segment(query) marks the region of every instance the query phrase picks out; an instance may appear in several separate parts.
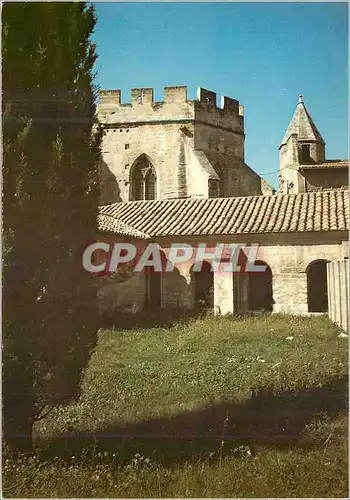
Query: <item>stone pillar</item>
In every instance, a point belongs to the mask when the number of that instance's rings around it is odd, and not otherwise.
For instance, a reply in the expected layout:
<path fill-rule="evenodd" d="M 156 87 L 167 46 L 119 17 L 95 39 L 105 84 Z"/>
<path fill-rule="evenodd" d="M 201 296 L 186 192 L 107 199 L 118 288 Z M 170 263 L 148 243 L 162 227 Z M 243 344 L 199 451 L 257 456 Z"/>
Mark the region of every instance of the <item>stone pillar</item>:
<path fill-rule="evenodd" d="M 340 326 L 343 330 L 347 331 L 348 327 L 348 313 L 349 315 L 348 306 L 348 260 L 329 262 L 327 265 L 327 281 L 328 303 L 328 314 L 331 320 Z"/>
<path fill-rule="evenodd" d="M 333 291 L 335 298 L 335 320 L 338 325 L 342 324 L 341 323 L 342 318 L 341 295 L 341 277 L 340 266 L 338 261 L 336 261 L 333 265 L 334 283 L 334 287 Z M 328 294 L 330 293 L 330 290 L 327 290 Z M 327 289 L 328 287 L 328 282 L 327 284 Z"/>
<path fill-rule="evenodd" d="M 327 262 L 327 284 L 328 306 L 328 314 L 330 318 L 333 322 L 335 322 L 336 312 L 336 306 L 334 290 L 335 290 L 335 278 L 334 267 L 333 262 L 329 262 L 328 264 Z"/>
<path fill-rule="evenodd" d="M 340 275 L 340 284 L 341 306 L 341 321 L 340 325 L 346 332 L 348 331 L 349 309 L 348 295 L 349 277 L 349 261 L 346 259 L 340 263 L 341 270 Z"/>
<path fill-rule="evenodd" d="M 215 314 L 226 314 L 233 313 L 235 310 L 234 272 L 229 272 L 218 271 L 214 273 L 214 310 Z"/>
<path fill-rule="evenodd" d="M 238 296 L 238 302 L 236 310 L 240 312 L 247 312 L 249 309 L 249 276 L 246 274 L 241 274 L 237 273 L 235 277 L 236 277 L 238 292 L 237 290 Z"/>

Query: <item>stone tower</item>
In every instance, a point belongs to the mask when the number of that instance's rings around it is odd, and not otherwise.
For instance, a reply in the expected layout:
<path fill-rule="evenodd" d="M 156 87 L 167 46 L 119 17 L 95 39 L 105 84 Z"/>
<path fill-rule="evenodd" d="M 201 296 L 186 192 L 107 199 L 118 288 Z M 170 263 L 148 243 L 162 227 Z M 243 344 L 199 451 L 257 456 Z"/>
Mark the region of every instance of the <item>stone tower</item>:
<path fill-rule="evenodd" d="M 305 191 L 305 180 L 300 170 L 302 165 L 319 164 L 325 161 L 325 143 L 321 135 L 317 129 L 305 106 L 302 95 L 300 94 L 296 110 L 279 147 L 280 156 L 279 167 L 279 191 L 286 193 L 297 193 Z"/>
<path fill-rule="evenodd" d="M 120 90 L 101 91 L 99 96 L 98 117 L 103 129 L 101 176 L 102 186 L 102 203 L 147 199 L 160 199 L 194 197 L 225 197 L 263 194 L 269 188 L 261 177 L 244 163 L 244 127 L 243 108 L 238 101 L 227 97 L 222 97 L 221 107 L 217 107 L 217 97 L 215 93 L 202 88 L 198 89 L 196 101 L 187 100 L 187 87 L 165 87 L 164 92 L 164 102 L 154 102 L 152 88 L 136 88 L 131 90 L 131 103 L 122 104 Z"/>

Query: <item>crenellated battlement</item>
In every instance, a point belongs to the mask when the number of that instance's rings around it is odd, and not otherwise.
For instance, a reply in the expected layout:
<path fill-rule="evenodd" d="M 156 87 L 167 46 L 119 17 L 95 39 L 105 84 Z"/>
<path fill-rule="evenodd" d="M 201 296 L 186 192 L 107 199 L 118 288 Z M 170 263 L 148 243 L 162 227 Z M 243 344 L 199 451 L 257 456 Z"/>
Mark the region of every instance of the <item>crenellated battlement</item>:
<path fill-rule="evenodd" d="M 121 90 L 117 89 L 118 90 L 103 90 L 99 91 L 98 96 L 99 94 L 99 100 L 98 105 L 101 106 L 111 104 L 115 104 L 120 105 L 121 103 Z"/>
<path fill-rule="evenodd" d="M 172 86 L 164 88 L 164 101 L 154 101 L 154 89 L 146 87 L 131 89 L 131 101 L 123 104 L 120 89 L 112 90 L 103 90 L 99 92 L 98 115 L 100 122 L 107 128 L 113 128 L 117 126 L 134 126 L 144 124 L 189 123 L 204 124 L 212 127 L 221 128 L 235 133 L 244 134 L 243 108 L 237 100 L 225 96 L 221 97 L 221 107 L 218 106 L 216 93 L 203 88 L 198 88 L 196 100 L 187 100 L 187 86 Z"/>
<path fill-rule="evenodd" d="M 202 104 L 209 108 L 214 108 L 235 113 L 241 116 L 243 108 L 239 103 L 239 101 L 225 96 L 221 96 L 221 106 L 217 106 L 217 94 L 209 90 L 202 88 L 197 88 L 197 99 L 194 101 L 187 100 L 187 86 L 173 86 L 169 87 L 164 87 L 164 101 L 154 102 L 154 88 L 135 88 L 131 89 L 131 98 L 130 102 L 124 104 L 121 100 L 121 89 L 111 90 L 101 90 L 99 93 L 99 108 L 105 108 L 111 106 L 129 106 L 152 105 L 161 106 L 162 104 L 189 103 L 197 102 Z"/>
<path fill-rule="evenodd" d="M 215 180 L 215 189 L 221 189 L 225 195 L 238 195 L 242 186 L 250 182 L 256 186 L 256 177 L 244 165 L 244 127 L 243 108 L 237 100 L 224 96 L 220 100 L 216 93 L 204 88 L 198 88 L 197 94 L 189 99 L 186 86 L 166 86 L 164 90 L 162 100 L 154 98 L 160 94 L 151 87 L 131 88 L 130 98 L 126 97 L 123 102 L 120 89 L 100 91 L 97 113 L 103 131 L 101 148 L 103 156 L 104 166 L 112 172 L 114 177 L 106 177 L 105 190 L 106 199 L 111 200 L 111 193 L 118 191 L 118 201 L 126 201 L 132 199 L 136 181 L 133 173 L 139 158 L 146 158 L 153 165 L 156 178 L 156 197 L 163 199 L 188 196 L 208 196 L 210 180 Z M 143 169 L 141 161 L 139 168 Z M 241 174 L 242 168 L 246 174 Z"/>
<path fill-rule="evenodd" d="M 173 86 L 164 88 L 164 101 L 156 102 L 154 100 L 154 88 L 135 88 L 131 89 L 131 101 L 122 105 L 121 98 L 121 90 L 101 90 L 99 93 L 99 106 L 109 105 L 136 106 L 147 104 L 155 104 L 160 105 L 164 103 L 172 104 L 173 103 L 187 103 L 187 86 Z"/>

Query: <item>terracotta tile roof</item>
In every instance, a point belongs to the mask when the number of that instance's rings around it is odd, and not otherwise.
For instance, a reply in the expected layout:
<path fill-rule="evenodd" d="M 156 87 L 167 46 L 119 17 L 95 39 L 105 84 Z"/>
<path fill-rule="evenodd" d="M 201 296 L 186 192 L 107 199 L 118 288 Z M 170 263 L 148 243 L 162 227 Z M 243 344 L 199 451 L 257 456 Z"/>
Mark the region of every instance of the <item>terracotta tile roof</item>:
<path fill-rule="evenodd" d="M 300 169 L 310 169 L 331 168 L 348 168 L 348 160 L 325 160 L 325 161 L 315 164 L 308 164 L 302 165 L 301 164 Z"/>
<path fill-rule="evenodd" d="M 151 236 L 222 235 L 256 233 L 272 233 L 320 231 L 342 231 L 348 229 L 348 192 L 344 190 L 331 190 L 297 194 L 203 199 L 194 198 L 148 201 L 139 201 L 111 204 L 100 207 L 101 214 L 113 217 L 138 231 Z"/>
<path fill-rule="evenodd" d="M 101 232 L 108 232 L 124 236 L 141 239 L 149 239 L 150 237 L 146 234 L 138 230 L 126 223 L 115 217 L 105 214 L 100 213 L 98 216 L 98 227 Z"/>

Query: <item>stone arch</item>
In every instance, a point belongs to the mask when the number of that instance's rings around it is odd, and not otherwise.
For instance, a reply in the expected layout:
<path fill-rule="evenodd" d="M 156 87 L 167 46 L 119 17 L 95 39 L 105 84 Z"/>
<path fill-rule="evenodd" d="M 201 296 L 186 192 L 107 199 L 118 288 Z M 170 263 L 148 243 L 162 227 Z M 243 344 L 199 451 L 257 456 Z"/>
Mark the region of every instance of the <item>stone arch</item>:
<path fill-rule="evenodd" d="M 317 259 L 308 264 L 306 271 L 307 279 L 307 292 L 308 312 L 328 312 L 328 298 L 327 275 L 327 270 L 326 265 L 329 261 L 325 259 Z"/>
<path fill-rule="evenodd" d="M 300 263 L 300 267 L 299 268 L 300 272 L 307 273 L 308 270 L 311 265 L 315 262 L 321 261 L 330 262 L 329 258 L 327 258 L 323 252 L 319 252 L 321 253 L 314 254 L 308 258 L 310 258 L 313 260 L 308 260 L 307 258 L 303 259 Z"/>
<path fill-rule="evenodd" d="M 205 308 L 214 309 L 214 275 L 211 264 L 207 261 L 203 261 L 201 270 L 199 271 L 194 270 L 194 265 L 190 268 L 191 281 L 194 286 L 194 298 L 195 306 L 200 309 Z"/>
<path fill-rule="evenodd" d="M 270 266 L 264 261 L 258 260 L 260 261 L 255 261 L 254 265 L 259 266 L 267 266 L 264 272 L 249 272 L 248 291 L 248 309 L 251 311 L 267 311 L 272 312 L 274 303 L 273 296 L 273 287 L 272 272 Z"/>
<path fill-rule="evenodd" d="M 152 200 L 157 198 L 157 176 L 155 168 L 149 157 L 143 153 L 138 156 L 134 162 L 130 170 L 130 200 Z"/>

